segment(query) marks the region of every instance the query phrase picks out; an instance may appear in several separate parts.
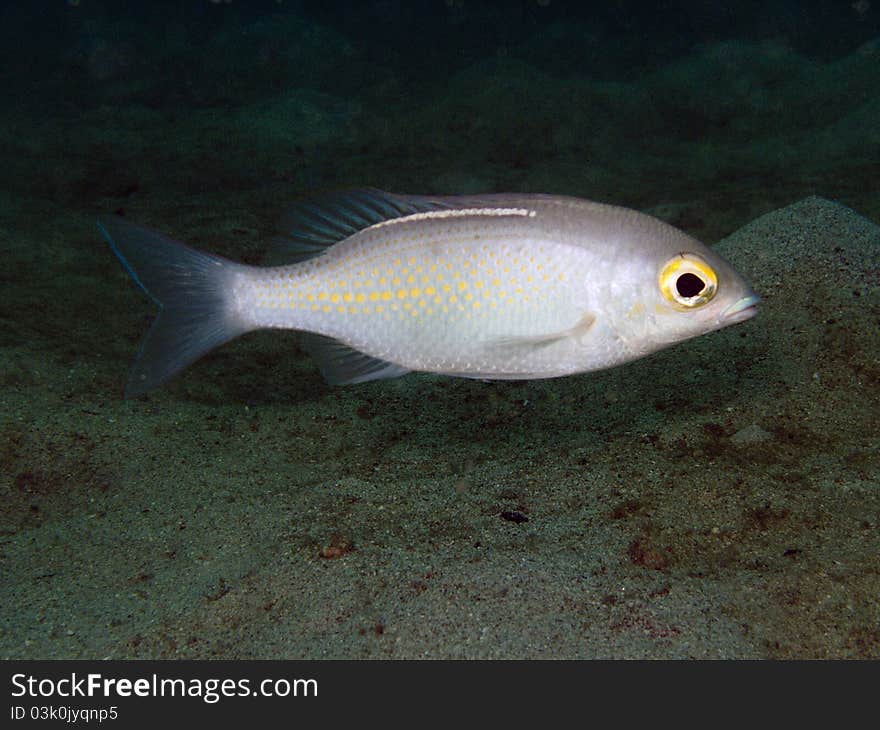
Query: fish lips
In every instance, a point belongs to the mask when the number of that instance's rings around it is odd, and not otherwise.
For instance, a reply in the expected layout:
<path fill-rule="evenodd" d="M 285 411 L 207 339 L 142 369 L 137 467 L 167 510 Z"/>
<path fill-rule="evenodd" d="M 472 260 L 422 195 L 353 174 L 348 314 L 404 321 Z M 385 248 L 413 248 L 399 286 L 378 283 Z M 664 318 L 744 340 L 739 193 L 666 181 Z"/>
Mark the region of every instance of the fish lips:
<path fill-rule="evenodd" d="M 724 310 L 719 317 L 719 322 L 724 325 L 735 324 L 750 319 L 758 313 L 757 305 L 761 300 L 759 295 L 751 294 L 738 300 Z"/>

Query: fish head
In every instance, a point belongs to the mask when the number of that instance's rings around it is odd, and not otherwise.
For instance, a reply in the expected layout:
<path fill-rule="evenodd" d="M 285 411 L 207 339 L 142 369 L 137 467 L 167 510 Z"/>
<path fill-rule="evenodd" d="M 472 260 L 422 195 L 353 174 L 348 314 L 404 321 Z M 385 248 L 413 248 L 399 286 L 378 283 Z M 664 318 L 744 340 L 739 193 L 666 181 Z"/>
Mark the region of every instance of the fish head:
<path fill-rule="evenodd" d="M 641 254 L 630 270 L 628 301 L 612 326 L 634 358 L 663 348 L 749 319 L 756 314 L 759 297 L 740 274 L 718 253 L 677 230 L 665 243 Z"/>

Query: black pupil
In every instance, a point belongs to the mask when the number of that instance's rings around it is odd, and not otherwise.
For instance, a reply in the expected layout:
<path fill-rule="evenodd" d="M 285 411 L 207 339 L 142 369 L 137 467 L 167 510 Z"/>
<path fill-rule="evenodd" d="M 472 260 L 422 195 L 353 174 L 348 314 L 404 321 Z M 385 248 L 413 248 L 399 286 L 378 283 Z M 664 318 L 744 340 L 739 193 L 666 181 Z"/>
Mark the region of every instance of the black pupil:
<path fill-rule="evenodd" d="M 704 288 L 704 282 L 699 277 L 692 273 L 684 273 L 676 280 L 676 289 L 680 296 L 687 298 L 693 297 L 701 293 Z"/>

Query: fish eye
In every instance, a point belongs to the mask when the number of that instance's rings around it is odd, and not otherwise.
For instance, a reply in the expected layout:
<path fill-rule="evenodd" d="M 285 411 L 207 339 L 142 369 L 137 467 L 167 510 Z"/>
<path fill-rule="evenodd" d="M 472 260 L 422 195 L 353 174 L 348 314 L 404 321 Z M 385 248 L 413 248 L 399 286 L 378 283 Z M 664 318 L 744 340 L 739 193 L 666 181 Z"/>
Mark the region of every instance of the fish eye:
<path fill-rule="evenodd" d="M 682 253 L 667 262 L 662 268 L 659 275 L 659 286 L 664 298 L 679 309 L 691 309 L 704 305 L 713 298 L 717 289 L 717 274 L 701 257 L 688 253 Z"/>

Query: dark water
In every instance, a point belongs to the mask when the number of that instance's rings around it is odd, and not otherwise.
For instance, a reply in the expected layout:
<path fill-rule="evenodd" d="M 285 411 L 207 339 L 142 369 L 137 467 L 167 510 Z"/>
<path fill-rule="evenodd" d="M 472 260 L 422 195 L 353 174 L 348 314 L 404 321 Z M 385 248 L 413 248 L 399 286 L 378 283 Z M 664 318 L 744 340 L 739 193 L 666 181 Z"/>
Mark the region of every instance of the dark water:
<path fill-rule="evenodd" d="M 606 2 L 427 0 L 408 2 L 59 2 L 0 5 L 0 364 L 0 592 L 0 655 L 7 657 L 680 657 L 880 657 L 880 482 L 878 476 L 880 169 L 880 2 Z M 298 194 L 350 185 L 415 193 L 544 192 L 579 196 L 649 211 L 711 244 L 718 243 L 765 299 L 761 315 L 750 322 L 609 373 L 539 382 L 492 384 L 418 376 L 346 389 L 328 388 L 292 337 L 253 334 L 211 355 L 166 387 L 143 399 L 121 399 L 126 368 L 153 313 L 96 234 L 95 218 L 112 211 L 238 261 L 261 261 L 278 215 Z"/>
<path fill-rule="evenodd" d="M 494 2 L 153 2 L 86 2 L 7 3 L 3 11 L 0 69 L 13 124 L 6 129 L 9 162 L 0 174 L 4 189 L 58 197 L 99 210 L 116 201 L 136 202 L 156 193 L 243 189 L 288 182 L 296 190 L 366 184 L 427 192 L 516 189 L 574 193 L 644 208 L 666 202 L 695 201 L 678 222 L 713 241 L 760 211 L 814 192 L 874 211 L 870 184 L 876 177 L 876 140 L 865 139 L 865 123 L 845 123 L 875 95 L 880 10 L 869 2 L 636 3 Z"/>

